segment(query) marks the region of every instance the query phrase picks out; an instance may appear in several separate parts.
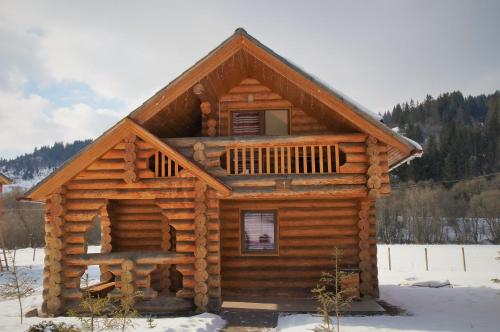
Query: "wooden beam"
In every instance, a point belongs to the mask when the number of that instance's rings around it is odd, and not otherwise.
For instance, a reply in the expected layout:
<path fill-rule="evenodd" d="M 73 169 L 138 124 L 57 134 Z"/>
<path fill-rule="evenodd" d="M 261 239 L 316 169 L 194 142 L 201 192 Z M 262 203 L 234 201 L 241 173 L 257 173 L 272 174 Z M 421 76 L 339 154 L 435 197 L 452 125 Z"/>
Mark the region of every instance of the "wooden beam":
<path fill-rule="evenodd" d="M 144 140 L 150 143 L 153 147 L 177 161 L 183 168 L 191 172 L 204 181 L 210 186 L 215 189 L 222 195 L 229 195 L 230 189 L 225 185 L 182 154 L 148 131 L 127 117 L 97 139 L 81 152 L 71 159 L 64 165 L 27 193 L 24 198 L 37 201 L 42 200 L 56 188 L 65 183 L 82 171 L 102 155 L 111 149 L 131 133 L 135 134 Z"/>

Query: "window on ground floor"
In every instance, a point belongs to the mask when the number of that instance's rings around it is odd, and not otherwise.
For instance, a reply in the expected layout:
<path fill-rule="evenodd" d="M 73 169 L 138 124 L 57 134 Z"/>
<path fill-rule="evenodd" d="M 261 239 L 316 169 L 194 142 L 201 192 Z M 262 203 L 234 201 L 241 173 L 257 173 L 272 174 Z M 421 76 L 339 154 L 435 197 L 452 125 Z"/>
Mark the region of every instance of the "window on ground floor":
<path fill-rule="evenodd" d="M 278 237 L 277 232 L 277 211 L 241 211 L 241 252 L 244 254 L 249 254 L 253 253 L 260 254 L 273 254 L 277 253 L 277 241 Z"/>

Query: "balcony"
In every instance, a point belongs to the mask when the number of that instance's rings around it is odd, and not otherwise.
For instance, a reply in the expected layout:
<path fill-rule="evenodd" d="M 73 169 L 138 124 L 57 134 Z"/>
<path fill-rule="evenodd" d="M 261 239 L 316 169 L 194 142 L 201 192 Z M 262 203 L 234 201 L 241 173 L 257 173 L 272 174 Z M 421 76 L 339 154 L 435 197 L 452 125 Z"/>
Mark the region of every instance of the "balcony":
<path fill-rule="evenodd" d="M 270 136 L 237 136 L 215 137 L 171 138 L 163 140 L 186 156 L 201 164 L 207 172 L 217 177 L 233 189 L 232 198 L 274 198 L 278 192 L 280 196 L 295 195 L 299 196 L 319 194 L 329 196 L 337 193 L 344 197 L 361 197 L 366 196 L 368 157 L 366 153 L 366 135 L 357 133 L 330 135 Z M 159 177 L 178 174 L 168 160 L 162 162 L 162 155 L 150 160 L 150 169 Z M 383 182 L 388 183 L 388 176 Z"/>

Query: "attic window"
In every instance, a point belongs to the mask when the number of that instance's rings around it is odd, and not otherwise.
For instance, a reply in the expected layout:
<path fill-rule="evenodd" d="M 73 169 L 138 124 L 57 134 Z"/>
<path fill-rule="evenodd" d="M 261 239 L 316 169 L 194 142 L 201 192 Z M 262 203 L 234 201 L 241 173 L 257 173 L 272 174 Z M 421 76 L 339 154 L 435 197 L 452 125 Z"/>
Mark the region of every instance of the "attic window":
<path fill-rule="evenodd" d="M 235 111 L 231 112 L 231 129 L 232 135 L 238 136 L 257 135 L 267 135 L 271 136 L 284 135 L 288 135 L 289 131 L 288 110 L 279 110 Z"/>

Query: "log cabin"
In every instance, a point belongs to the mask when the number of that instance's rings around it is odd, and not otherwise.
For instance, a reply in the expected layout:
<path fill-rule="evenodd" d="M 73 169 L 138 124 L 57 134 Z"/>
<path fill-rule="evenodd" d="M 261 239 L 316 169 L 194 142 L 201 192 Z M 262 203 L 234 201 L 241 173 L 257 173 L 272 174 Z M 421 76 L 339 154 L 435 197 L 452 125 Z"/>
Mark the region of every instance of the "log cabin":
<path fill-rule="evenodd" d="M 347 98 L 277 54 L 240 28 L 220 45 L 24 195 L 25 199 L 45 203 L 46 256 L 44 273 L 43 312 L 52 315 L 62 314 L 77 304 L 82 297 L 81 277 L 89 266 L 98 265 L 101 272 L 101 291 L 111 297 L 119 298 L 140 292 L 134 304 L 141 311 L 171 312 L 183 308 L 217 311 L 223 301 L 236 298 L 268 297 L 292 299 L 309 297 L 322 272 L 332 270 L 332 250 L 337 247 L 342 250 L 341 264 L 343 269 L 354 271 L 356 277 L 350 281 L 363 297 L 378 297 L 375 201 L 390 194 L 389 171 L 423 153 L 418 144 L 393 131 L 381 122 L 380 117 Z M 101 233 L 101 253 L 87 253 L 88 231 L 98 225 Z"/>
<path fill-rule="evenodd" d="M 6 185 L 12 184 L 13 182 L 10 178 L 0 172 L 0 195 L 3 191 L 3 186 Z"/>
<path fill-rule="evenodd" d="M 9 185 L 13 183 L 12 179 L 11 179 L 0 172 L 0 218 L 3 214 L 3 197 L 2 199 L 3 187 L 5 185 Z"/>

